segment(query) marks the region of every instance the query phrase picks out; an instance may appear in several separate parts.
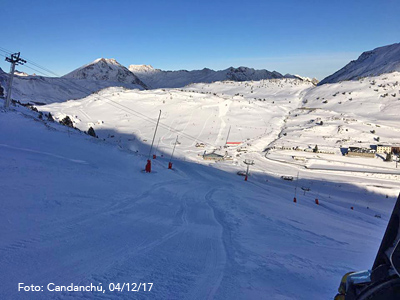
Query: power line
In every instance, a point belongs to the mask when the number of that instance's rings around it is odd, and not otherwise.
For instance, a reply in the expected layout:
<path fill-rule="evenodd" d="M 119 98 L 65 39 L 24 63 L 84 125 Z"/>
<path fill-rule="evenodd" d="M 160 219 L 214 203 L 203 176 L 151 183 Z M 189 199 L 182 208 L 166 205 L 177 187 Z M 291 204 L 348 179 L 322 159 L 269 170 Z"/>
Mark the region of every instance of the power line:
<path fill-rule="evenodd" d="M 106 100 L 106 103 L 118 109 L 122 110 L 135 116 L 151 123 L 156 124 L 156 121 L 150 117 L 132 109 L 125 105 L 119 103 L 107 97 L 98 95 L 98 97 Z M 218 146 L 201 140 L 197 137 L 192 136 L 179 130 L 173 128 L 168 125 L 164 124 L 160 121 L 159 126 L 171 132 L 177 133 L 186 138 L 190 140 L 201 142 L 206 145 L 217 147 Z M 91 94 L 94 92 L 80 85 L 76 82 L 72 83 L 66 80 L 62 83 L 68 87 L 73 88 L 86 94 Z M 60 75 L 36 63 L 31 60 L 25 59 L 26 62 L 35 66 L 45 71 L 58 77 L 62 77 Z M 32 67 L 24 65 L 27 67 L 39 73 L 43 74 L 47 76 L 48 75 Z M 11 53 L 6 48 L 0 47 L 1 51 Z"/>
<path fill-rule="evenodd" d="M 48 74 L 44 73 L 44 72 L 32 67 L 28 66 L 25 64 L 24 67 L 28 68 L 36 72 L 45 76 L 48 76 Z M 0 53 L 0 57 L 1 56 L 6 58 L 7 56 Z"/>
<path fill-rule="evenodd" d="M 7 92 L 7 96 L 4 106 L 6 110 L 8 109 L 10 104 L 11 98 L 12 84 L 14 76 L 15 68 L 16 65 L 22 65 L 27 62 L 26 61 L 20 57 L 20 52 L 12 54 L 10 56 L 5 58 L 6 61 L 10 63 L 11 63 L 10 74 L 10 78 L 8 83 Z"/>
<path fill-rule="evenodd" d="M 50 74 L 54 75 L 58 77 L 60 77 L 62 76 L 58 74 L 45 67 L 44 67 L 37 63 L 32 60 L 29 59 L 25 57 L 25 60 L 29 63 L 49 73 Z M 0 51 L 2 51 L 8 54 L 11 54 L 12 52 L 6 48 L 0 47 Z M 48 76 L 47 73 L 46 76 Z M 49 77 L 51 77 L 50 75 Z"/>
<path fill-rule="evenodd" d="M 156 124 L 156 121 L 150 117 L 147 116 L 135 110 L 134 110 L 127 106 L 119 103 L 109 98 L 104 96 L 98 95 L 98 98 L 103 99 L 107 101 L 106 103 L 116 108 L 124 111 L 125 112 L 135 115 L 135 116 L 147 121 L 152 122 L 150 123 Z M 205 142 L 196 137 L 195 137 L 183 132 L 184 131 L 177 130 L 167 125 L 160 122 L 159 126 L 169 131 L 173 132 L 178 133 L 190 140 L 202 142 L 204 144 L 217 147 L 215 146 L 217 145 L 210 144 L 212 143 Z M 90 90 L 82 86 L 75 82 L 73 87 L 70 82 L 66 81 L 64 82 L 67 86 L 77 88 L 74 86 L 78 86 L 80 91 L 86 93 L 92 94 L 93 92 Z"/>
<path fill-rule="evenodd" d="M 8 54 L 12 54 L 12 52 L 4 48 L 0 47 L 0 51 L 4 52 Z"/>
<path fill-rule="evenodd" d="M 47 75 L 43 73 L 39 70 L 29 66 L 25 65 L 25 67 L 30 69 L 40 74 L 42 74 L 46 76 L 47 76 Z"/>

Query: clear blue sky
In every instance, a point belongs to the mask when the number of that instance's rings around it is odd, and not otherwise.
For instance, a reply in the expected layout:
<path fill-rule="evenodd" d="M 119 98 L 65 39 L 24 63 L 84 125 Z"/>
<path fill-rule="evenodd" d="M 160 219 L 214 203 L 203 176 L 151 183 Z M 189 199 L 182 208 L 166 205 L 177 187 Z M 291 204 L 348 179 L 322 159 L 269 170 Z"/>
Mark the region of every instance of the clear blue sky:
<path fill-rule="evenodd" d="M 1 33 L 0 46 L 13 51 L 21 51 L 22 55 L 60 74 L 64 74 L 99 57 L 114 58 L 125 66 L 132 64 L 149 64 L 165 70 L 213 68 L 222 69 L 232 66 L 246 66 L 302 75 L 321 79 L 342 67 L 351 60 L 355 59 L 364 51 L 385 45 L 400 42 L 400 0 L 347 0 L 315 1 L 307 0 L 241 1 L 237 0 L 227 1 L 176 1 L 172 0 L 158 1 L 92 1 L 88 0 L 54 1 L 18 1 L 0 0 Z M 0 56 L 0 67 L 8 72 L 10 66 Z M 18 68 L 29 73 L 34 71 L 20 67 Z"/>

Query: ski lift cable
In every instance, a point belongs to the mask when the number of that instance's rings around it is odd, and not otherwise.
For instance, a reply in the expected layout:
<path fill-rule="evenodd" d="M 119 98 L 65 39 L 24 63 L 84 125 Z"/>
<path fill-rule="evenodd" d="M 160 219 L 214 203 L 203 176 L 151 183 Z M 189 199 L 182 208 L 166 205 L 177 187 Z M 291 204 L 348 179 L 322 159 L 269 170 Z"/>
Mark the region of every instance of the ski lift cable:
<path fill-rule="evenodd" d="M 171 132 L 178 133 L 189 139 L 194 141 L 198 141 L 208 145 L 216 147 L 218 145 L 205 142 L 201 140 L 197 137 L 192 136 L 182 131 L 177 130 L 167 125 L 160 122 L 160 126 L 167 130 Z M 151 118 L 126 106 L 116 102 L 104 96 L 99 96 L 117 105 L 125 108 L 129 110 L 133 114 L 138 117 L 151 122 L 154 123 L 156 122 Z M 62 77 L 60 75 L 54 72 L 49 69 L 42 66 L 29 59 L 24 59 L 29 63 L 49 73 L 58 77 Z M 81 87 L 80 91 L 92 94 L 92 91 L 76 83 L 74 85 Z M 48 74 L 43 73 L 43 72 L 31 67 L 24 65 L 27 67 L 37 72 L 48 76 Z M 12 52 L 4 48 L 0 47 L 3 52 L 12 53 Z M 68 85 L 68 86 L 72 87 L 71 84 L 65 82 L 64 84 Z M 128 112 L 119 107 L 113 106 L 126 112 Z M 141 115 L 142 117 L 138 116 Z"/>
<path fill-rule="evenodd" d="M 85 88 L 86 87 L 81 86 L 78 84 L 73 85 L 68 82 L 64 82 L 65 85 L 71 88 L 74 88 L 84 93 L 94 93 L 90 90 Z M 35 68 L 25 65 L 24 66 L 37 72 L 46 76 L 48 76 L 48 74 L 47 74 L 42 71 L 38 70 Z M 109 104 L 124 111 L 132 114 L 132 111 L 128 111 L 123 109 L 120 107 L 115 106 L 111 104 Z M 142 117 L 142 119 L 144 119 L 148 121 L 152 121 L 151 120 L 149 117 L 145 118 Z M 122 106 L 124 105 L 122 105 L 111 100 L 109 100 L 115 104 Z M 6 56 L 0 53 L 1 56 L 6 57 Z M 106 98 L 101 96 L 98 98 Z M 135 115 L 138 117 L 141 117 L 137 115 Z M 5 52 L 4 49 L 3 51 Z"/>
<path fill-rule="evenodd" d="M 12 54 L 13 53 L 4 48 L 0 47 L 0 51 L 4 52 L 8 54 Z"/>
<path fill-rule="evenodd" d="M 40 74 L 42 74 L 46 76 L 47 76 L 47 75 L 43 73 L 39 70 L 35 68 L 28 66 L 24 65 L 24 67 L 28 68 Z"/>
<path fill-rule="evenodd" d="M 127 112 L 127 111 L 121 108 L 122 107 L 126 108 L 128 111 L 129 109 L 128 114 L 130 112 L 134 114 L 136 116 L 140 118 L 144 119 L 153 123 L 155 123 L 155 121 L 151 118 L 143 114 L 123 105 L 112 100 L 104 96 L 100 96 L 100 97 L 105 99 L 121 107 L 116 107 L 117 106 L 111 105 L 113 106 L 124 111 Z M 198 141 L 202 142 L 211 146 L 216 146 L 209 143 L 207 143 L 201 140 L 197 137 L 192 136 L 182 131 L 177 130 L 167 125 L 160 122 L 160 126 L 169 131 L 181 134 L 185 137 L 194 141 Z M 26 61 L 44 70 L 60 77 L 59 75 L 52 71 L 37 64 L 30 60 Z M 85 90 L 89 93 L 92 93 L 92 91 L 85 88 L 85 87 L 78 85 L 80 84 L 75 83 L 75 85 L 80 87 Z M 36 71 L 39 71 L 31 67 L 30 68 Z M 69 85 L 71 88 L 71 84 L 66 84 Z M 43 71 L 39 73 L 42 73 L 43 75 Z M 141 115 L 142 117 L 138 116 Z"/>
<path fill-rule="evenodd" d="M 107 103 L 116 108 L 124 111 L 142 119 L 150 122 L 155 124 L 157 122 L 150 117 L 149 117 L 124 105 L 104 96 L 97 96 L 106 100 L 107 100 Z M 197 137 L 192 136 L 182 131 L 177 130 L 167 125 L 160 122 L 160 126 L 169 131 L 177 133 L 186 138 L 194 141 L 198 141 L 203 143 L 207 145 L 214 146 L 216 147 L 216 145 L 201 140 Z M 65 82 L 65 85 L 76 88 L 78 85 L 80 91 L 91 94 L 94 92 L 76 83 L 73 84 Z M 35 63 L 32 60 L 24 59 L 29 63 L 33 65 L 59 77 L 59 75 L 52 71 Z M 24 65 L 38 72 L 44 74 L 44 73 L 31 67 Z M 2 48 L 4 53 L 7 49 Z M 6 52 L 13 53 L 8 51 Z"/>
<path fill-rule="evenodd" d="M 44 67 L 37 63 L 32 60 L 29 59 L 24 57 L 24 59 L 26 62 L 31 64 L 51 74 L 55 76 L 60 77 L 62 76 L 58 74 L 45 67 Z M 8 54 L 12 54 L 13 52 L 5 48 L 1 47 L 0 46 L 0 51 L 2 51 Z M 39 72 L 43 74 L 45 73 L 41 72 Z M 48 76 L 47 73 L 46 76 Z"/>
<path fill-rule="evenodd" d="M 145 115 L 128 107 L 113 100 L 104 96 L 99 95 L 98 98 L 102 98 L 107 100 L 110 105 L 114 107 L 122 110 L 126 112 L 134 115 L 142 119 L 150 122 L 155 123 L 155 122 L 152 118 Z M 200 140 L 197 138 L 189 135 L 181 131 L 175 129 L 167 125 L 160 122 L 160 127 L 164 127 L 163 128 L 173 132 L 182 134 L 184 136 L 189 139 L 198 140 Z M 73 85 L 69 83 L 65 82 L 67 86 L 76 88 L 76 86 L 80 88 L 79 90 L 86 93 L 93 93 L 92 91 L 76 83 Z"/>

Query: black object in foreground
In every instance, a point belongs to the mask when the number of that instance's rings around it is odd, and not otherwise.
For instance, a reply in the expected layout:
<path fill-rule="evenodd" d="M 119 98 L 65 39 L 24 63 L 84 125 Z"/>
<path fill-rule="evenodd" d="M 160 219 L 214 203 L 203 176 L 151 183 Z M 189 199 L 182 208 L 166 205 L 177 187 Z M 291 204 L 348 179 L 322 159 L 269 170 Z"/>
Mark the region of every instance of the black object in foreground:
<path fill-rule="evenodd" d="M 400 195 L 399 195 L 387 227 L 379 249 L 373 265 L 372 270 L 357 272 L 351 272 L 344 275 L 339 288 L 339 294 L 335 295 L 335 300 L 400 300 Z"/>

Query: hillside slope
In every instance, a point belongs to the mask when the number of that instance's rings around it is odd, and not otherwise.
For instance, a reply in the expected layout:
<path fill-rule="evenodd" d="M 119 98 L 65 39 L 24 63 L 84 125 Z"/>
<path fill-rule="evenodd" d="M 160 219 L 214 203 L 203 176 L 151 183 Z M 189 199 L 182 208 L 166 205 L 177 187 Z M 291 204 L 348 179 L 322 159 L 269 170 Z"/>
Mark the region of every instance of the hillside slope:
<path fill-rule="evenodd" d="M 142 173 L 155 122 L 138 118 L 127 107 L 156 118 L 159 108 L 163 110 L 162 123 L 202 139 L 210 138 L 210 143 L 224 144 L 229 123 L 241 125 L 243 137 L 266 134 L 269 130 L 277 131 L 292 104 L 298 106 L 309 85 L 292 79 L 251 83 L 231 82 L 193 85 L 186 90 L 129 91 L 114 87 L 80 100 L 40 107 L 61 118 L 67 112 L 74 120 L 76 126 L 86 130 L 88 125 L 94 126 L 99 139 L 92 138 L 72 129 L 38 119 L 38 114 L 19 107 L 6 113 L 0 110 L 0 191 L 3 202 L 0 212 L 0 279 L 2 283 L 0 298 L 23 299 L 116 298 L 131 299 L 132 292 L 109 291 L 113 283 L 131 282 L 153 284 L 152 291 L 140 291 L 140 296 L 157 299 L 328 299 L 335 295 L 340 277 L 348 271 L 369 268 L 376 253 L 394 200 L 366 190 L 364 184 L 387 185 L 389 181 L 367 178 L 360 184 L 359 179 L 351 176 L 337 176 L 302 170 L 302 177 L 299 183 L 280 180 L 280 175 L 298 171 L 264 160 L 256 150 L 248 155 L 257 160 L 248 183 L 234 173 L 245 168 L 239 161 L 213 164 L 193 158 L 193 147 L 187 137 L 180 135 L 173 171 L 167 169 L 168 158 L 176 135 L 161 125 L 158 136 L 161 140 L 151 174 Z M 52 282 L 58 285 L 102 285 L 106 292 L 48 292 L 45 287 Z M 44 286 L 45 291 L 36 293 L 17 291 L 18 282 Z M 312 187 L 306 195 L 298 195 L 299 203 L 293 203 L 293 192 L 296 185 Z M 232 139 L 240 138 L 239 128 L 232 128 Z M 317 195 L 321 202 L 319 206 L 313 203 Z M 116 108 L 115 102 L 125 105 Z M 115 99 L 114 107 L 108 100 Z M 210 96 L 209 88 L 216 94 Z M 260 122 L 268 120 L 269 126 Z M 373 218 L 377 213 L 383 218 Z M 272 138 L 264 135 L 265 141 Z"/>
<path fill-rule="evenodd" d="M 362 53 L 358 59 L 354 61 L 352 61 L 344 67 L 333 74 L 320 81 L 319 86 L 328 83 L 333 83 L 346 80 L 354 80 L 362 77 L 375 76 L 396 71 L 400 71 L 400 43 L 390 45 L 381 47 Z"/>
<path fill-rule="evenodd" d="M 24 103 L 41 103 L 45 104 L 83 98 L 92 93 L 108 87 L 115 86 L 124 87 L 130 89 L 145 89 L 145 85 L 138 80 L 132 73 L 127 74 L 118 71 L 112 72 L 105 66 L 105 73 L 110 77 L 100 79 L 103 73 L 99 72 L 97 77 L 84 76 L 85 71 L 81 71 L 64 77 L 48 77 L 32 75 L 28 76 L 21 76 L 15 75 L 13 80 L 12 99 L 20 101 Z M 0 69 L 0 85 L 6 90 L 9 79 L 9 75 Z M 110 72 L 115 76 L 110 76 Z M 4 95 L 7 93 L 4 90 Z"/>
<path fill-rule="evenodd" d="M 45 111 L 50 111 L 56 118 L 61 119 L 67 115 L 72 116 L 76 126 L 82 130 L 88 130 L 90 125 L 97 131 L 101 131 L 101 138 L 109 138 L 110 131 L 118 131 L 113 140 L 120 140 L 121 144 L 130 149 L 140 150 L 142 140 L 151 140 L 154 124 L 144 122 L 143 115 L 157 117 L 160 108 L 162 110 L 161 119 L 162 126 L 159 130 L 159 135 L 163 137 L 159 147 L 165 147 L 177 139 L 175 134 L 165 129 L 169 128 L 189 134 L 192 138 L 181 137 L 181 144 L 176 153 L 181 153 L 182 149 L 199 154 L 205 149 L 195 147 L 196 142 L 203 142 L 207 144 L 206 150 L 210 151 L 224 145 L 231 125 L 230 140 L 246 143 L 254 142 L 258 150 L 263 150 L 263 145 L 273 139 L 282 126 L 285 116 L 292 108 L 300 105 L 302 93 L 314 84 L 295 79 L 276 79 L 250 82 L 240 82 L 228 81 L 209 84 L 193 84 L 182 89 L 153 90 L 143 91 L 112 88 L 104 90 L 80 100 L 52 104 L 41 108 Z M 129 109 L 134 109 L 137 113 L 131 116 Z M 123 111 L 118 108 L 123 105 Z"/>
<path fill-rule="evenodd" d="M 356 81 L 348 81 L 331 84 L 327 84 L 308 90 L 304 95 L 301 107 L 293 111 L 287 122 L 283 131 L 286 135 L 281 137 L 276 145 L 283 145 L 306 148 L 313 147 L 318 144 L 319 148 L 340 153 L 340 148 L 353 146 L 369 148 L 373 145 L 382 144 L 399 145 L 400 123 L 398 116 L 400 108 L 400 96 L 399 92 L 400 72 L 394 72 L 389 74 L 366 78 Z"/>

